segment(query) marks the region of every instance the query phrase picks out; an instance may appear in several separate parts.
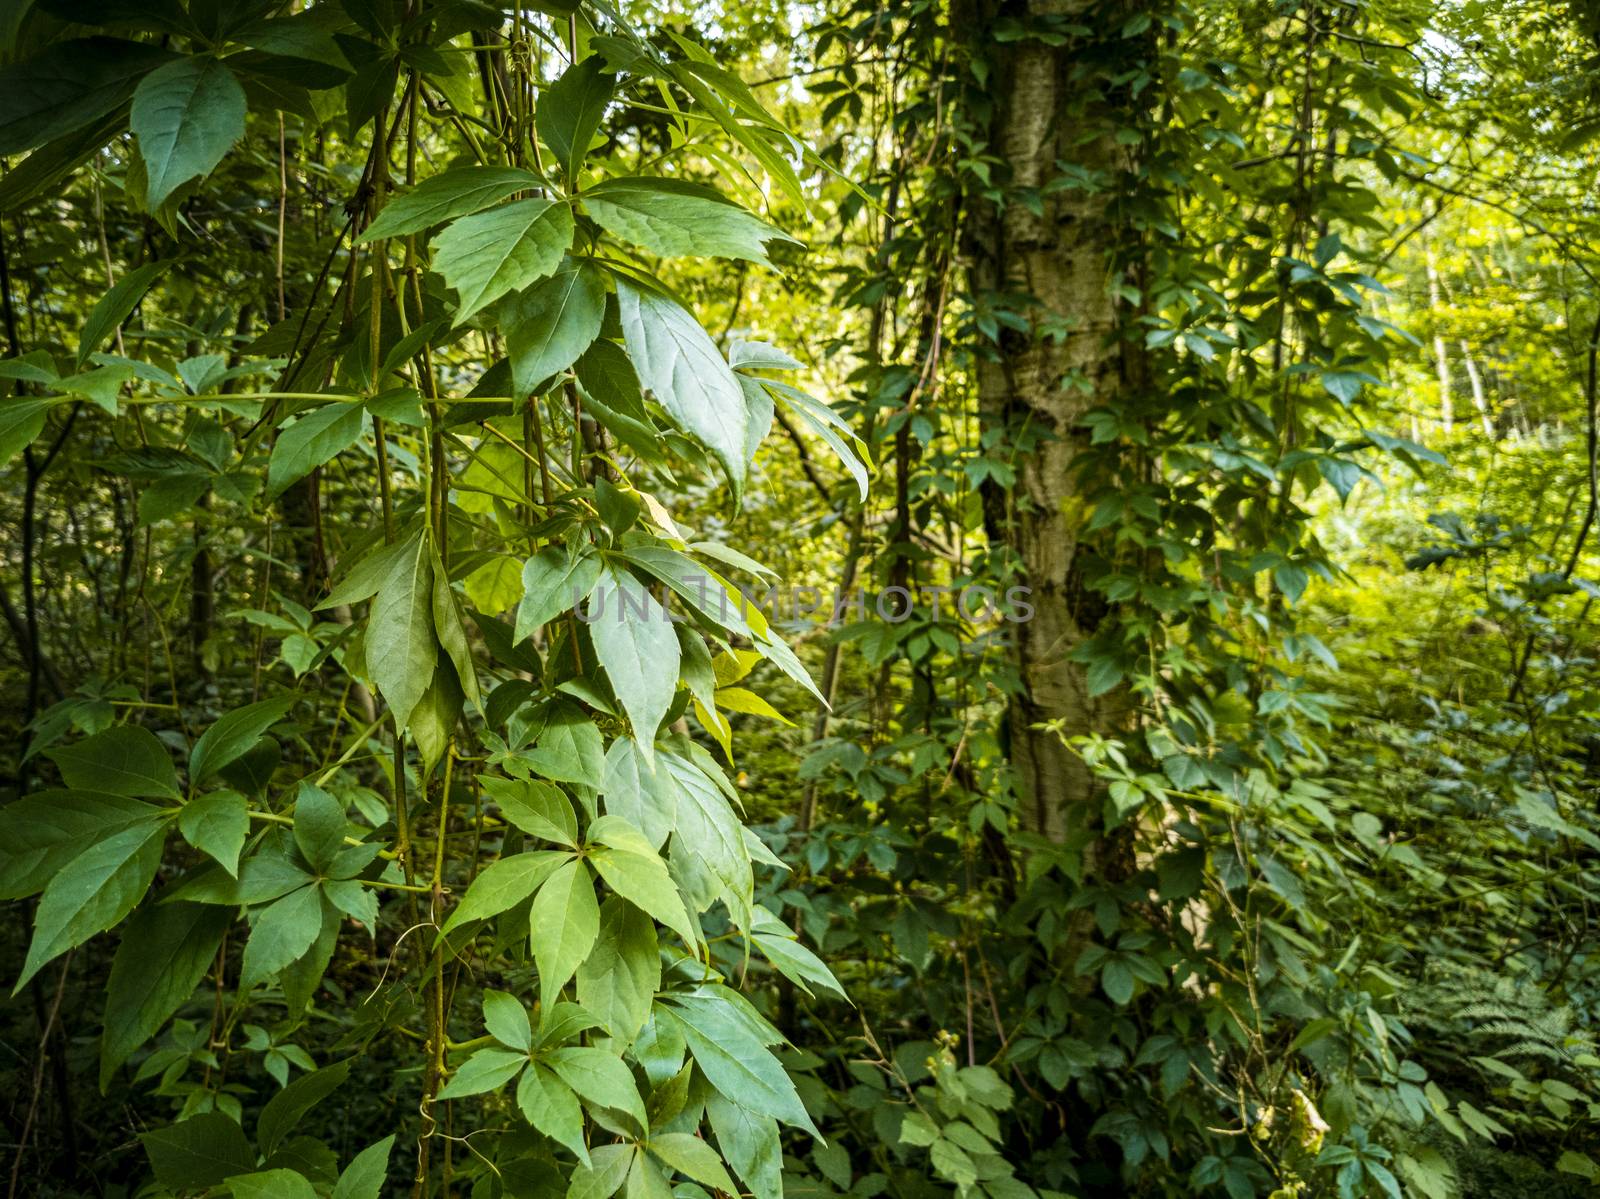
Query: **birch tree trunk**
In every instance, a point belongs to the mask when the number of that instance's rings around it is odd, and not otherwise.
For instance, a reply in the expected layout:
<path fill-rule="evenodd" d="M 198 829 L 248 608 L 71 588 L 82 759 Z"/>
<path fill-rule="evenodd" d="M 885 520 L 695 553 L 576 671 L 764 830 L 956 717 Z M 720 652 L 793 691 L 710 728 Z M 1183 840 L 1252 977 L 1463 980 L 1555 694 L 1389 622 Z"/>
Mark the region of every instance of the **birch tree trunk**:
<path fill-rule="evenodd" d="M 1032 40 L 982 44 L 993 74 L 989 150 L 1001 160 L 995 183 L 1004 187 L 1004 202 L 974 207 L 967 250 L 978 297 L 1031 296 L 1015 310 L 1032 322 L 1032 333 L 1004 328 L 998 354 L 978 364 L 977 378 L 985 424 L 1043 440 L 1017 458 L 1018 479 L 1010 495 L 989 497 L 990 523 L 1016 555 L 1034 609 L 1031 620 L 1014 625 L 1021 692 L 1010 708 L 1011 755 L 1025 827 L 1059 842 L 1092 821 L 1098 807 L 1092 774 L 1061 737 L 1117 729 L 1124 724 L 1130 704 L 1121 689 L 1091 698 L 1083 666 L 1068 657 L 1105 618 L 1101 596 L 1084 588 L 1079 557 L 1081 528 L 1087 519 L 1070 466 L 1088 442 L 1079 422 L 1088 410 L 1117 403 L 1135 370 L 1118 335 L 1120 322 L 1113 290 L 1114 252 L 1124 241 L 1114 219 L 1116 188 L 1132 165 L 1130 148 L 1116 141 L 1115 128 L 1131 124 L 1133 98 L 1104 93 L 1089 66 L 1100 48 L 1070 39 L 1060 46 Z M 1028 23 L 1052 16 L 1104 28 L 1105 9 L 1075 0 L 1033 0 L 1009 4 L 976 0 L 963 26 L 979 39 L 1004 16 Z M 1062 173 L 1058 163 L 1071 164 L 1100 182 L 1098 189 L 1046 187 Z M 1064 338 L 1039 333 L 1065 324 Z M 1055 721 L 1060 733 L 1038 726 Z"/>

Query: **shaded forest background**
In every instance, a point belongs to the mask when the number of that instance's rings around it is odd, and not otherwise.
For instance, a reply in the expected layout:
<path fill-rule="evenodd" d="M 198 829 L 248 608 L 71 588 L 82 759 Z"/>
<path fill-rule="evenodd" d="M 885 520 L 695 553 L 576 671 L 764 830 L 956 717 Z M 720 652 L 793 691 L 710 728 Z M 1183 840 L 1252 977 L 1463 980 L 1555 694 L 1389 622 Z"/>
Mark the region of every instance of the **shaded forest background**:
<path fill-rule="evenodd" d="M 0 403 L 0 878 L 10 905 L 0 1052 L 11 1195 L 133 1195 L 810 1196 L 1577 1196 L 1600 1183 L 1600 989 L 1596 510 L 1598 11 L 1586 3 L 1257 0 L 535 6 L 519 14 L 473 0 L 63 4 L 0 5 L 0 286 L 7 346 Z M 582 562 L 616 586 L 688 605 L 692 640 L 612 642 L 545 602 Z M 729 623 L 695 607 L 684 569 L 822 606 Z M 497 169 L 480 203 L 404 208 L 431 177 Z M 425 636 L 415 654 L 385 597 L 410 545 Z M 901 621 L 830 603 L 892 588 L 948 590 Z M 960 610 L 951 594 L 1023 587 L 1035 612 L 1022 624 Z M 565 241 L 466 222 L 549 200 Z M 481 880 L 538 852 L 542 875 L 500 908 Z M 150 78 L 188 87 L 184 123 L 164 133 Z M 590 297 L 594 326 L 576 334 L 545 277 Z M 124 855 L 98 875 L 77 855 L 158 824 Z M 663 361 L 660 329 L 693 346 L 695 321 L 716 356 Z M 739 428 L 706 418 L 727 376 Z"/>

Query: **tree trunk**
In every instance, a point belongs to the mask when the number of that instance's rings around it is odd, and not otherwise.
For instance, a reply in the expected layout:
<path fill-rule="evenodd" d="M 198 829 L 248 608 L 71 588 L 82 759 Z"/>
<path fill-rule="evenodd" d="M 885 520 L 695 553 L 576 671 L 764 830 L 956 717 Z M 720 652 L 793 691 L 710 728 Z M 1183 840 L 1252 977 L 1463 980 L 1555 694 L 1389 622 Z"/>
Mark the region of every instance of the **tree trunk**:
<path fill-rule="evenodd" d="M 1129 148 L 1116 144 L 1114 128 L 1131 125 L 1133 98 L 1101 93 L 1073 71 L 1101 46 L 1022 41 L 975 43 L 992 67 L 994 107 L 989 130 L 989 151 L 1002 161 L 1003 204 L 975 203 L 968 248 L 978 302 L 1007 307 L 1032 321 L 1033 333 L 1002 327 L 999 351 L 979 363 L 977 378 L 984 422 L 1035 445 L 1017 455 L 1018 480 L 1001 507 L 992 495 L 985 508 L 1014 555 L 1033 610 L 1032 619 L 1013 625 L 1021 690 L 1010 707 L 1010 746 L 1024 827 L 1059 842 L 1094 821 L 1097 789 L 1085 763 L 1063 741 L 1064 736 L 1116 730 L 1124 725 L 1130 704 L 1121 689 L 1091 698 L 1084 667 L 1068 655 L 1094 632 L 1106 613 L 1100 596 L 1084 588 L 1078 549 L 1086 517 L 1070 467 L 1088 441 L 1079 421 L 1088 410 L 1115 404 L 1127 386 L 1128 370 L 1112 283 L 1115 250 L 1124 242 L 1112 209 L 1118 181 L 1132 165 Z M 968 28 L 979 36 L 1009 15 L 1027 24 L 1051 15 L 1098 26 L 1105 15 L 1078 0 L 1009 4 L 979 1 Z M 1071 163 L 1102 181 L 1099 190 L 1045 188 L 1061 174 L 1057 162 Z M 1065 322 L 1065 337 L 1040 334 Z M 1029 296 L 1037 306 L 1019 306 L 1017 296 Z"/>

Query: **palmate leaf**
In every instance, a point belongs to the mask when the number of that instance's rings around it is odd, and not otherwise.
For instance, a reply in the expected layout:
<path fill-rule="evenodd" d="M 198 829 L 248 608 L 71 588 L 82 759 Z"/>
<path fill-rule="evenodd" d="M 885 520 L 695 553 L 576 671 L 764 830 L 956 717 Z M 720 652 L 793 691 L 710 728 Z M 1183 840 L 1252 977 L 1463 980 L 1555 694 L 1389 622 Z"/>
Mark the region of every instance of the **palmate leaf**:
<path fill-rule="evenodd" d="M 517 291 L 556 271 L 572 241 L 574 225 L 571 209 L 564 203 L 535 198 L 516 201 L 475 215 L 456 219 L 434 239 L 434 268 L 458 294 L 460 301 L 453 320 L 458 326 L 471 315 L 508 292 Z"/>
<path fill-rule="evenodd" d="M 138 141 L 147 176 L 146 200 L 152 212 L 183 184 L 210 173 L 244 132 L 247 103 L 244 91 L 229 69 L 216 59 L 193 57 L 170 63 L 144 77 L 134 94 L 129 124 Z"/>
<path fill-rule="evenodd" d="M 694 1058 L 712 1086 L 722 1095 L 745 1108 L 818 1135 L 787 1073 L 729 996 L 701 993 L 691 995 L 673 995 L 665 1008 L 680 1025 Z"/>

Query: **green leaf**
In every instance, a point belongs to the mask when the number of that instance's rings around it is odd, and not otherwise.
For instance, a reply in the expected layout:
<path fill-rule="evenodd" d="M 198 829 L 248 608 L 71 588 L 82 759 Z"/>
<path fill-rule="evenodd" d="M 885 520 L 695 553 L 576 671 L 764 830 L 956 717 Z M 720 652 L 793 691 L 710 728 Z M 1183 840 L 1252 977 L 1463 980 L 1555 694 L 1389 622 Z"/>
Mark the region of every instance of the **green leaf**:
<path fill-rule="evenodd" d="M 0 808 L 0 899 L 21 898 L 45 889 L 55 875 L 88 845 L 130 825 L 160 817 L 162 809 L 133 799 L 97 793 L 50 790 L 37 792 Z"/>
<path fill-rule="evenodd" d="M 76 790 L 96 791 L 132 797 L 175 798 L 180 795 L 176 771 L 168 751 L 150 731 L 138 726 L 120 724 L 75 743 L 47 751 L 47 755 L 57 765 L 67 786 Z"/>
<path fill-rule="evenodd" d="M 432 620 L 433 599 L 432 592 L 431 544 L 420 532 L 407 542 L 407 550 L 396 558 L 371 607 L 366 638 L 367 670 L 391 709 L 398 727 L 404 728 L 432 680 L 439 656 Z"/>
<path fill-rule="evenodd" d="M 590 860 L 606 883 L 619 895 L 677 933 L 691 948 L 699 942 L 699 930 L 689 916 L 663 862 L 640 836 L 640 852 L 608 847 L 592 851 Z"/>
<path fill-rule="evenodd" d="M 391 198 L 373 222 L 357 240 L 361 243 L 418 233 L 456 218 L 477 212 L 517 192 L 544 186 L 544 179 L 523 168 L 496 166 L 469 166 L 449 170 L 423 181 L 407 193 Z"/>
<path fill-rule="evenodd" d="M 453 321 L 458 326 L 474 313 L 506 293 L 519 290 L 555 271 L 572 241 L 574 225 L 571 209 L 564 203 L 543 199 L 524 199 L 454 221 L 434 239 L 434 268 L 458 294 L 461 300 Z"/>
<path fill-rule="evenodd" d="M 272 698 L 229 712 L 217 720 L 197 741 L 190 755 L 189 772 L 191 785 L 199 785 L 253 749 L 267 730 L 284 717 L 298 698 L 291 694 Z"/>
<path fill-rule="evenodd" d="M 658 760 L 653 766 L 631 738 L 621 737 L 612 742 L 606 754 L 606 768 L 601 790 L 606 811 L 623 818 L 642 831 L 651 847 L 660 850 L 675 827 L 678 802 L 678 788 L 671 774 Z"/>
<path fill-rule="evenodd" d="M 327 792 L 309 782 L 302 782 L 297 793 L 294 813 L 293 834 L 299 850 L 313 870 L 322 875 L 331 875 L 333 863 L 343 849 L 347 823 L 343 804 Z"/>
<path fill-rule="evenodd" d="M 229 69 L 215 58 L 191 57 L 167 64 L 144 77 L 134 94 L 130 120 L 146 170 L 146 198 L 149 211 L 154 211 L 184 183 L 210 173 L 244 132 L 247 104 L 243 90 Z"/>
<path fill-rule="evenodd" d="M 693 911 L 702 912 L 721 899 L 740 927 L 748 927 L 754 888 L 751 864 L 742 826 L 723 793 L 695 764 L 675 754 L 663 753 L 658 756 L 678 788 L 676 831 L 671 853 L 673 872 Z"/>
<path fill-rule="evenodd" d="M 189 844 L 212 857 L 232 875 L 238 875 L 238 860 L 248 834 L 249 826 L 248 804 L 244 796 L 234 791 L 219 791 L 192 799 L 180 810 L 178 821 L 180 832 Z"/>
<path fill-rule="evenodd" d="M 641 381 L 682 430 L 702 441 L 722 465 L 737 496 L 742 490 L 746 472 L 747 407 L 739 381 L 707 333 L 689 312 L 673 301 L 653 291 L 640 289 L 619 278 L 617 284 L 620 316 L 629 354 Z"/>
<path fill-rule="evenodd" d="M 128 317 L 158 277 L 165 272 L 170 263 L 157 262 L 145 264 L 127 273 L 95 304 L 83 326 L 76 357 L 77 365 L 82 368 L 89 359 Z"/>
<path fill-rule="evenodd" d="M 710 995 L 672 995 L 669 1009 L 681 1026 L 693 1057 L 713 1087 L 728 1099 L 748 1109 L 818 1135 L 785 1070 L 723 997 Z"/>
<path fill-rule="evenodd" d="M 597 788 L 603 779 L 605 764 L 603 740 L 594 723 L 573 703 L 562 698 L 551 705 L 534 747 L 523 755 L 530 766 L 545 778 Z"/>
<path fill-rule="evenodd" d="M 673 1191 L 662 1171 L 646 1153 L 640 1153 L 635 1158 L 629 1173 L 624 1193 L 625 1199 L 673 1199 Z"/>
<path fill-rule="evenodd" d="M 522 571 L 523 596 L 516 610 L 513 639 L 520 643 L 537 629 L 561 614 L 572 610 L 589 596 L 600 577 L 602 562 L 598 555 L 584 548 L 575 555 L 547 545 L 527 560 Z"/>
<path fill-rule="evenodd" d="M 541 384 L 571 367 L 601 333 L 607 292 L 605 273 L 591 263 L 568 257 L 557 272 L 535 284 L 506 305 L 502 321 L 512 370 L 514 391 L 519 396 L 533 393 Z"/>
<path fill-rule="evenodd" d="M 661 965 L 655 928 L 648 916 L 616 895 L 602 904 L 599 936 L 593 950 L 578 968 L 576 977 L 578 998 L 583 1007 L 599 1019 L 612 1036 L 625 1045 L 633 1041 L 649 1016 L 652 1000 L 661 983 Z"/>
<path fill-rule="evenodd" d="M 435 550 L 432 563 L 432 615 L 437 638 L 454 671 L 464 697 L 481 711 L 482 701 L 476 671 L 461 614 L 460 605 L 440 557 Z"/>
<path fill-rule="evenodd" d="M 539 891 L 530 910 L 530 944 L 538 968 L 542 1001 L 547 1010 L 559 997 L 560 991 L 590 952 L 598 936 L 599 912 L 588 867 L 582 861 L 569 861 L 555 872 Z"/>
<path fill-rule="evenodd" d="M 365 1149 L 353 1159 L 340 1176 L 334 1189 L 332 1199 L 380 1199 L 386 1182 L 388 1162 L 396 1136 L 392 1134 Z"/>
<path fill-rule="evenodd" d="M 193 1191 L 220 1184 L 230 1176 L 254 1170 L 256 1156 L 240 1126 L 222 1112 L 212 1111 L 169 1126 L 139 1135 L 158 1183 L 174 1191 Z"/>
<path fill-rule="evenodd" d="M 458 1098 L 496 1090 L 530 1063 L 527 1053 L 486 1047 L 475 1052 L 456 1070 L 437 1097 L 442 1100 Z"/>
<path fill-rule="evenodd" d="M 777 1122 L 770 1117 L 753 1112 L 714 1091 L 707 1096 L 707 1113 L 723 1157 L 749 1188 L 756 1199 L 782 1199 L 782 1160 L 780 1136 Z"/>
<path fill-rule="evenodd" d="M 500 808 L 505 819 L 529 835 L 573 848 L 577 847 L 577 820 L 570 801 L 560 790 L 551 784 L 534 780 L 520 780 L 485 777 L 481 780 L 485 791 Z"/>
<path fill-rule="evenodd" d="M 591 1164 L 574 1169 L 565 1199 L 609 1199 L 621 1187 L 628 1176 L 637 1151 L 632 1143 L 600 1145 L 591 1152 Z"/>
<path fill-rule="evenodd" d="M 266 496 L 271 499 L 281 495 L 287 488 L 353 445 L 360 436 L 363 428 L 364 410 L 360 404 L 336 401 L 299 416 L 280 430 L 269 460 Z"/>
<path fill-rule="evenodd" d="M 557 1049 L 545 1055 L 543 1061 L 586 1102 L 628 1114 L 634 1119 L 642 1131 L 646 1126 L 645 1111 L 633 1075 L 621 1058 L 604 1049 L 572 1046 Z"/>
<path fill-rule="evenodd" d="M 462 901 L 445 923 L 441 933 L 447 934 L 463 924 L 491 917 L 509 909 L 531 896 L 558 868 L 572 860 L 573 854 L 558 851 L 544 850 L 503 858 L 484 868 L 473 881 Z"/>
<path fill-rule="evenodd" d="M 266 19 L 254 22 L 232 34 L 235 40 L 254 49 L 270 54 L 328 66 L 346 74 L 350 73 L 350 63 L 341 52 L 336 41 L 317 21 L 318 14 L 302 13 L 295 16 Z"/>
<path fill-rule="evenodd" d="M 648 1150 L 674 1170 L 699 1183 L 731 1195 L 738 1195 L 738 1188 L 728 1174 L 719 1156 L 704 1139 L 685 1133 L 655 1133 L 648 1141 Z"/>
<path fill-rule="evenodd" d="M 482 1002 L 486 1030 L 504 1045 L 527 1053 L 532 1047 L 532 1030 L 527 1012 L 521 1001 L 509 993 L 492 989 L 485 989 Z"/>
<path fill-rule="evenodd" d="M 324 919 L 323 896 L 320 886 L 308 885 L 290 892 L 266 906 L 256 918 L 244 951 L 240 987 L 247 989 L 274 976 L 309 952 L 321 933 Z"/>
<path fill-rule="evenodd" d="M 566 70 L 558 80 L 541 93 L 535 115 L 538 136 L 550 149 L 566 180 L 577 181 L 585 155 L 613 94 L 617 77 L 606 72 L 601 55 L 590 55 Z"/>
<path fill-rule="evenodd" d="M 607 563 L 591 600 L 586 621 L 596 655 L 632 724 L 636 743 L 647 760 L 653 760 L 653 740 L 673 700 L 678 681 L 679 645 L 676 632 L 667 610 L 629 573 Z"/>
<path fill-rule="evenodd" d="M 517 1091 L 517 1103 L 524 1116 L 532 1126 L 572 1151 L 585 1167 L 592 1163 L 583 1137 L 584 1127 L 583 1114 L 576 1094 L 565 1082 L 544 1066 L 536 1062 L 522 1074 Z"/>
<path fill-rule="evenodd" d="M 223 935 L 233 921 L 234 913 L 228 908 L 186 903 L 167 903 L 150 906 L 135 914 L 126 927 L 109 973 L 100 1059 L 100 1086 L 103 1093 L 116 1070 L 136 1049 L 150 1039 L 190 999 L 212 965 Z"/>
<path fill-rule="evenodd" d="M 59 402 L 52 399 L 0 398 L 0 466 L 4 465 L 42 434 L 48 411 Z"/>
<path fill-rule="evenodd" d="M 1119 1005 L 1125 1005 L 1131 1000 L 1135 985 L 1135 979 L 1131 969 L 1121 957 L 1113 956 L 1107 959 L 1101 973 L 1101 984 L 1107 996 Z"/>
<path fill-rule="evenodd" d="M 317 1193 L 310 1181 L 298 1172 L 285 1168 L 276 1168 L 248 1174 L 235 1176 L 229 1179 L 227 1185 L 234 1199 L 317 1199 Z"/>
<path fill-rule="evenodd" d="M 664 257 L 717 257 L 746 260 L 770 266 L 764 243 L 772 240 L 795 241 L 780 230 L 766 223 L 711 188 L 678 179 L 630 177 L 607 180 L 582 192 L 580 198 L 587 213 L 608 232 Z"/>
<path fill-rule="evenodd" d="M 75 856 L 47 884 L 35 914 L 34 933 L 24 966 L 12 992 L 16 994 L 48 961 L 122 921 L 146 893 L 158 867 L 167 826 L 166 820 L 150 819 L 137 822 L 102 839 Z"/>
<path fill-rule="evenodd" d="M 63 41 L 26 60 L 0 68 L 0 93 L 9 97 L 0 115 L 0 156 L 16 155 L 78 129 L 112 112 L 128 100 L 141 76 L 173 57 L 169 50 L 149 44 L 103 36 Z"/>
<path fill-rule="evenodd" d="M 302 1075 L 272 1097 L 263 1108 L 256 1127 L 257 1140 L 264 1155 L 270 1157 L 296 1127 L 305 1114 L 325 1099 L 347 1080 L 355 1058 L 347 1058 L 322 1068 Z"/>

